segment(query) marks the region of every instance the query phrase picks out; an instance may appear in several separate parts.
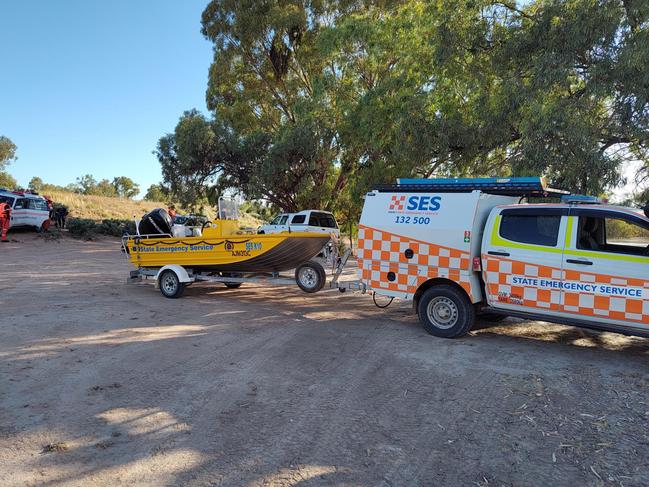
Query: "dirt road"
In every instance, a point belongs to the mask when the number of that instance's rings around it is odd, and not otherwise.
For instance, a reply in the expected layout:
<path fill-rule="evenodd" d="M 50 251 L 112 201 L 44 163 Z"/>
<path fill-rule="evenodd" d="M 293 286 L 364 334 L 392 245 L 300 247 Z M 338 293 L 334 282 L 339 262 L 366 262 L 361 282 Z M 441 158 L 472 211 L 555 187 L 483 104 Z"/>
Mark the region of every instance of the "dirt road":
<path fill-rule="evenodd" d="M 531 485 L 649 485 L 649 340 L 555 325 L 508 320 L 499 326 L 481 329 L 460 340 L 444 340 L 427 336 L 405 303 L 378 311 L 367 296 L 329 291 L 307 296 L 295 288 L 266 289 L 249 285 L 237 290 L 194 284 L 180 300 L 163 299 L 151 284 L 125 285 L 129 267 L 118 250 L 117 240 L 46 242 L 29 234 L 18 234 L 19 242 L 2 246 L 0 282 L 0 486 L 112 486 L 117 485 L 280 486 Z"/>

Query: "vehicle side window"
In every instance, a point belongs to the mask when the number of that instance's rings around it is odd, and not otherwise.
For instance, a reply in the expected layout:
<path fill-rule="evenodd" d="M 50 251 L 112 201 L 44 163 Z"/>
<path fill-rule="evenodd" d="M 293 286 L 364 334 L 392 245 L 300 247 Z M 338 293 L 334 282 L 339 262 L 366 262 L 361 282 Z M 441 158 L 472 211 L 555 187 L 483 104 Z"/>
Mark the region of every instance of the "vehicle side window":
<path fill-rule="evenodd" d="M 22 199 L 18 199 L 15 205 L 14 209 L 24 209 L 28 208 L 28 200 L 26 199 L 20 198 Z"/>
<path fill-rule="evenodd" d="M 269 224 L 272 225 L 278 225 L 281 219 L 282 215 L 279 215 L 273 219 Z"/>
<path fill-rule="evenodd" d="M 561 219 L 561 215 L 546 215 L 520 214 L 510 213 L 502 216 L 499 232 L 501 237 L 511 241 L 523 243 L 553 247 L 557 245 L 559 230 Z"/>
<path fill-rule="evenodd" d="M 47 204 L 45 201 L 41 200 L 30 199 L 28 208 L 31 209 L 43 211 L 47 211 L 48 209 Z"/>
<path fill-rule="evenodd" d="M 325 213 L 315 213 L 312 215 L 312 219 L 315 215 L 317 223 L 310 223 L 310 225 L 318 226 L 326 228 L 337 228 L 336 222 L 332 215 Z"/>
<path fill-rule="evenodd" d="M 305 215 L 301 214 L 303 215 L 295 215 L 292 220 L 291 223 L 291 224 L 295 225 L 296 224 L 301 224 L 303 225 L 305 221 Z"/>
<path fill-rule="evenodd" d="M 282 216 L 279 222 L 279 225 L 285 225 L 288 219 L 288 215 L 283 215 L 285 216 Z"/>
<path fill-rule="evenodd" d="M 335 219 L 330 215 L 324 215 L 321 219 L 321 223 L 323 227 L 330 228 L 337 228 L 337 225 Z"/>
<path fill-rule="evenodd" d="M 649 246 L 649 226 L 645 227 L 624 218 L 583 216 L 579 218 L 577 248 L 587 250 L 593 250 L 604 252 L 633 255 L 648 255 L 644 252 Z"/>
<path fill-rule="evenodd" d="M 312 213 L 310 216 L 309 221 L 309 225 L 312 226 L 322 226 L 320 223 L 320 221 L 317 214 L 316 213 Z"/>

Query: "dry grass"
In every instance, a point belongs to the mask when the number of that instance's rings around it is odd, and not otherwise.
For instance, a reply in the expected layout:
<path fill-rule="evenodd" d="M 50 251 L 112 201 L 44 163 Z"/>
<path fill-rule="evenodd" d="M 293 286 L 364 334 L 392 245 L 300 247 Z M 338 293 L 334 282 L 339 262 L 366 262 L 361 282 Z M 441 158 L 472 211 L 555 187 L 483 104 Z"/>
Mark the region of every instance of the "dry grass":
<path fill-rule="evenodd" d="M 159 202 L 90 195 L 83 195 L 62 191 L 51 191 L 47 193 L 55 203 L 65 204 L 70 212 L 70 218 L 86 218 L 94 220 L 113 219 L 128 219 L 139 218 L 144 214 L 156 208 L 167 208 L 167 202 Z M 240 214 L 241 226 L 257 228 L 263 222 L 247 214 Z M 215 212 L 211 209 L 206 209 L 207 217 L 214 218 Z M 185 213 L 181 209 L 179 213 Z"/>
<path fill-rule="evenodd" d="M 162 202 L 157 202 L 100 196 L 84 195 L 68 192 L 52 191 L 47 194 L 52 198 L 55 203 L 60 203 L 66 205 L 70 212 L 70 217 L 79 218 L 86 218 L 95 220 L 112 219 L 129 219 L 138 218 L 155 208 L 161 207 L 166 208 L 166 203 Z"/>

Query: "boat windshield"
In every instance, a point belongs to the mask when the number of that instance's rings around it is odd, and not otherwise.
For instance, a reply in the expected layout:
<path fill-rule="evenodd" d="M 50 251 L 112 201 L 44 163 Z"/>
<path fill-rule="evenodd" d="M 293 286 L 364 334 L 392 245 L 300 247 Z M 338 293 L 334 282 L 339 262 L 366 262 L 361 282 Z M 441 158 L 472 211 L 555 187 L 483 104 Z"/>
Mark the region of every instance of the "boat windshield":
<path fill-rule="evenodd" d="M 219 198 L 218 205 L 218 213 L 219 219 L 224 220 L 238 220 L 238 206 L 237 202 L 233 199 L 229 199 Z"/>

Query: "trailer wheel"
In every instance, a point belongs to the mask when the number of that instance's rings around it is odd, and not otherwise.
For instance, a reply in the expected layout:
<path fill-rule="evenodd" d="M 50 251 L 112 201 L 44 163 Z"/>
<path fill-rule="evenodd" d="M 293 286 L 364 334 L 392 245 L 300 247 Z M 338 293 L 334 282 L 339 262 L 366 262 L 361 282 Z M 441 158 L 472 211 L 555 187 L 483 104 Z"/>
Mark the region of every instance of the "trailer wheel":
<path fill-rule="evenodd" d="M 242 283 L 240 282 L 224 282 L 225 286 L 230 289 L 236 289 L 240 287 L 241 287 Z M 221 273 L 222 277 L 237 277 L 235 278 L 243 277 L 243 274 L 239 273 Z"/>
<path fill-rule="evenodd" d="M 326 280 L 326 273 L 322 265 L 314 261 L 309 261 L 302 264 L 296 268 L 295 275 L 295 279 L 298 286 L 305 292 L 310 293 L 314 293 L 320 290 L 324 287 Z"/>
<path fill-rule="evenodd" d="M 170 270 L 165 270 L 160 276 L 158 281 L 160 290 L 163 295 L 168 298 L 179 298 L 182 294 L 185 288 L 185 284 L 180 281 L 177 275 L 174 271 Z"/>
<path fill-rule="evenodd" d="M 420 321 L 427 332 L 438 337 L 453 338 L 465 335 L 473 326 L 475 319 L 475 310 L 467 296 L 457 289 L 448 285 L 437 285 L 426 290 L 420 298 L 417 309 Z"/>

